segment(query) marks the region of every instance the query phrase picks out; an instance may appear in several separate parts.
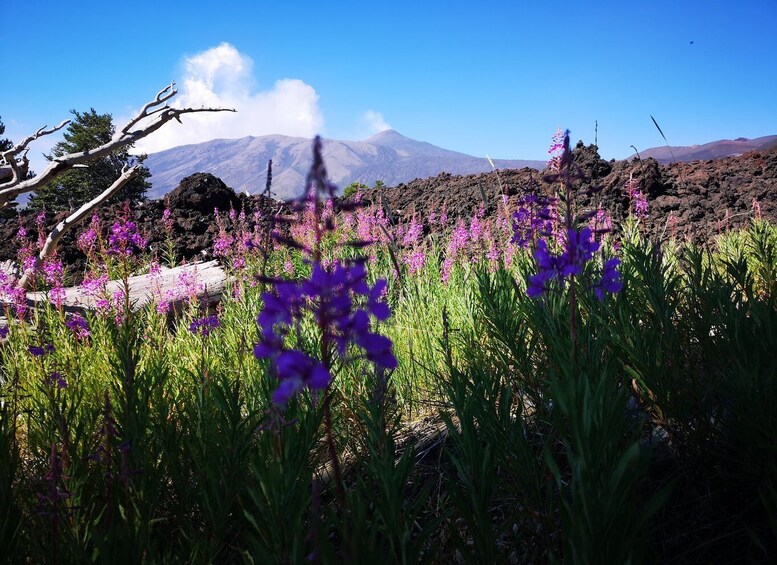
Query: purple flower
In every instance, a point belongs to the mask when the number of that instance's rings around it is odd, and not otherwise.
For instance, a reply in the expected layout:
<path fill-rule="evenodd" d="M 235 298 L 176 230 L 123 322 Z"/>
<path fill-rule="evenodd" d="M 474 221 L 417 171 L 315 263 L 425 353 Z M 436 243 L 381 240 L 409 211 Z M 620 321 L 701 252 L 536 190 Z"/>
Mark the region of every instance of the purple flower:
<path fill-rule="evenodd" d="M 648 202 L 646 196 L 640 191 L 635 191 L 633 194 L 633 198 L 634 212 L 636 217 L 642 218 L 646 218 L 648 214 Z"/>
<path fill-rule="evenodd" d="M 547 198 L 537 196 L 529 193 L 520 200 L 520 205 L 517 211 L 513 213 L 512 222 L 513 235 L 511 242 L 525 249 L 539 236 L 546 236 L 551 234 L 553 230 L 553 225 L 556 218 L 555 209 L 552 204 Z"/>
<path fill-rule="evenodd" d="M 61 389 L 67 388 L 67 382 L 66 380 L 59 371 L 54 371 L 47 377 L 49 384 L 56 385 Z"/>
<path fill-rule="evenodd" d="M 579 231 L 569 229 L 567 233 L 566 248 L 564 254 L 560 257 L 561 263 L 561 273 L 564 278 L 573 275 L 581 273 L 586 262 L 590 260 L 599 248 L 599 243 L 592 239 L 592 232 L 590 228 L 586 227 Z"/>
<path fill-rule="evenodd" d="M 220 326 L 220 321 L 216 315 L 211 315 L 193 321 L 189 327 L 189 331 L 195 334 L 199 334 L 203 336 L 208 336 L 212 331 Z"/>
<path fill-rule="evenodd" d="M 562 131 L 559 127 L 552 138 L 551 144 L 548 150 L 548 154 L 551 156 L 548 162 L 548 167 L 555 171 L 559 171 L 561 168 L 561 159 L 567 144 L 566 139 L 569 134 L 569 130 Z"/>
<path fill-rule="evenodd" d="M 53 344 L 46 344 L 43 346 L 28 346 L 28 350 L 30 354 L 36 357 L 41 357 L 56 350 Z"/>
<path fill-rule="evenodd" d="M 537 262 L 538 272 L 528 278 L 527 295 L 533 298 L 540 296 L 547 290 L 550 282 L 555 280 L 562 284 L 567 279 L 582 273 L 586 263 L 590 260 L 599 249 L 600 244 L 592 238 L 592 230 L 586 227 L 579 231 L 568 229 L 564 251 L 559 255 L 555 255 L 549 251 L 546 239 L 539 239 L 534 256 Z M 597 297 L 603 299 L 603 292 L 617 293 L 622 287 L 617 267 L 620 263 L 620 259 L 612 258 L 605 263 L 601 280 L 598 284 L 594 286 Z"/>
<path fill-rule="evenodd" d="M 537 243 L 537 249 L 533 253 L 538 265 L 538 273 L 530 276 L 528 282 L 527 293 L 530 297 L 534 298 L 544 293 L 547 289 L 547 285 L 549 281 L 562 278 L 561 273 L 561 258 L 555 256 L 549 251 L 547 243 L 545 239 L 540 239 Z"/>
<path fill-rule="evenodd" d="M 617 268 L 620 264 L 620 259 L 616 258 L 610 258 L 604 265 L 601 279 L 597 285 L 595 285 L 594 290 L 596 297 L 601 301 L 605 297 L 604 292 L 614 293 L 619 292 L 623 287 L 621 280 L 621 275 Z"/>
<path fill-rule="evenodd" d="M 66 327 L 71 330 L 76 338 L 80 340 L 90 336 L 91 335 L 87 320 L 78 314 L 73 314 L 73 316 L 65 322 Z"/>
<path fill-rule="evenodd" d="M 323 390 L 327 388 L 331 380 L 331 375 L 322 363 L 303 353 L 295 350 L 288 350 L 280 353 L 275 360 L 276 375 L 281 382 L 273 395 L 273 401 L 277 404 L 285 404 L 306 386 L 314 390 Z"/>
<path fill-rule="evenodd" d="M 393 369 L 398 364 L 391 351 L 391 340 L 371 331 L 370 315 L 381 321 L 390 317 L 390 310 L 384 299 L 386 281 L 380 280 L 371 288 L 366 281 L 366 269 L 361 261 L 350 265 L 335 262 L 327 268 L 320 263 L 314 263 L 310 278 L 299 283 L 281 281 L 276 284 L 275 292 L 263 293 L 264 307 L 257 319 L 261 332 L 261 341 L 254 347 L 254 355 L 259 359 L 271 359 L 281 383 L 273 399 L 280 405 L 306 386 L 312 389 L 325 389 L 331 379 L 328 369 L 302 352 L 285 350 L 284 340 L 291 326 L 309 311 L 322 333 L 323 341 L 334 344 L 340 356 L 346 359 L 350 345 L 360 346 L 368 360 L 385 369 Z M 292 368 L 293 363 L 299 363 L 298 367 Z M 357 299 L 363 307 L 356 306 Z"/>
<path fill-rule="evenodd" d="M 214 242 L 214 248 L 213 252 L 215 256 L 219 257 L 224 256 L 228 256 L 232 250 L 232 246 L 235 240 L 229 235 L 224 233 L 218 236 Z"/>
<path fill-rule="evenodd" d="M 472 217 L 470 221 L 469 236 L 472 242 L 476 243 L 480 241 L 483 235 L 484 229 L 483 217 L 485 213 L 484 207 L 481 207 L 476 215 Z"/>
<path fill-rule="evenodd" d="M 392 349 L 392 342 L 388 337 L 367 331 L 363 331 L 355 335 L 354 342 L 364 350 L 366 358 L 377 366 L 387 370 L 395 369 L 398 364 L 396 358 L 393 354 Z"/>
<path fill-rule="evenodd" d="M 309 258 L 305 261 L 312 266 L 309 278 L 298 282 L 276 281 L 274 291 L 262 293 L 264 306 L 257 319 L 261 334 L 259 343 L 253 348 L 256 358 L 269 360 L 281 383 L 273 395 L 274 404 L 283 404 L 307 386 L 313 391 L 328 389 L 333 377 L 330 370 L 336 366 L 335 354 L 347 363 L 354 347 L 362 348 L 366 358 L 383 369 L 395 368 L 397 364 L 392 352 L 390 340 L 371 331 L 371 316 L 383 321 L 391 315 L 384 298 L 387 283 L 382 280 L 371 286 L 367 283 L 366 258 L 360 258 L 346 262 L 322 257 L 323 232 L 333 232 L 335 224 L 333 196 L 338 189 L 328 181 L 321 153 L 321 140 L 317 137 L 314 143 L 313 162 L 306 181 L 307 190 L 292 205 L 302 222 L 291 226 L 291 238 L 276 237 L 277 242 L 302 250 Z M 319 333 L 317 359 L 302 351 L 285 349 L 285 339 L 292 328 L 298 328 L 312 319 Z M 376 228 L 385 227 L 386 220 L 381 208 L 372 206 L 369 214 L 364 208 L 357 213 L 356 229 L 361 241 L 371 241 Z M 420 225 L 409 230 L 408 244 L 414 244 Z M 322 208 L 321 197 L 329 198 Z"/>

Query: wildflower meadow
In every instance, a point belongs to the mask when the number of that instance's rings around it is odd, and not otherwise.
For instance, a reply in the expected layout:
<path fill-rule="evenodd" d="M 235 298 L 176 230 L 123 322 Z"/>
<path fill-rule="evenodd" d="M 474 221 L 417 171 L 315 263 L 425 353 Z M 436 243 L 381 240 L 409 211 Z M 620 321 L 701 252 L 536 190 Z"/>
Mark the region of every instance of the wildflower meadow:
<path fill-rule="evenodd" d="M 130 301 L 129 277 L 177 266 L 171 244 L 151 254 L 128 206 L 114 219 L 95 214 L 76 241 L 87 260 L 79 290 L 94 299 L 95 308 L 75 311 L 63 303 L 70 274 L 55 255 L 38 269 L 34 289 L 47 292 L 48 301 L 31 305 L 10 274 L 0 273 L 5 322 L 0 331 L 0 561 L 11 563 L 655 563 L 774 562 L 777 550 L 777 228 L 755 211 L 747 229 L 722 233 L 711 245 L 697 245 L 669 236 L 659 243 L 645 236 L 651 203 L 634 178 L 621 188 L 631 207 L 627 221 L 616 225 L 603 208 L 578 206 L 579 175 L 565 132 L 556 135 L 543 184 L 525 189 L 516 208 L 502 200 L 496 215 L 449 218 L 447 209 L 402 223 L 393 221 L 378 198 L 335 198 L 317 139 L 306 193 L 272 218 L 252 210 L 219 210 L 214 254 L 229 275 L 219 303 L 202 302 L 203 283 L 188 270 L 172 292 L 156 292 L 142 308 Z M 44 241 L 21 228 L 17 236 L 21 268 L 31 265 Z M 168 210 L 163 221 L 169 235 L 174 221 Z"/>

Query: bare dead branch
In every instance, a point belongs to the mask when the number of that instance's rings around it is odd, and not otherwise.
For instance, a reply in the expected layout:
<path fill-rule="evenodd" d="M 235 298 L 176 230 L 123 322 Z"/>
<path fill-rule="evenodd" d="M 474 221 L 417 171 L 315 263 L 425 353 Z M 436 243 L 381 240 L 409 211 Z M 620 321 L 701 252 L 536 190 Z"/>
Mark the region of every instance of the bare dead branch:
<path fill-rule="evenodd" d="M 180 116 L 191 113 L 229 111 L 234 113 L 236 109 L 222 108 L 186 108 L 178 109 L 167 106 L 166 102 L 177 93 L 173 83 L 158 92 L 154 100 L 147 103 L 139 113 L 108 142 L 96 148 L 87 151 L 69 154 L 53 159 L 49 165 L 40 175 L 28 180 L 22 180 L 14 175 L 14 180 L 0 184 L 0 210 L 9 202 L 21 194 L 34 191 L 76 166 L 107 155 L 120 148 L 138 141 L 157 130 L 170 120 L 174 119 L 181 123 Z M 150 122 L 130 132 L 133 127 L 146 118 L 152 118 Z M 47 134 L 42 127 L 32 138 L 36 139 L 41 135 Z M 63 122 L 57 129 L 62 127 L 68 122 Z"/>
<path fill-rule="evenodd" d="M 135 165 L 131 167 L 124 167 L 120 176 L 113 184 L 92 200 L 84 204 L 72 214 L 57 224 L 49 234 L 34 264 L 21 277 L 19 284 L 22 288 L 29 289 L 36 273 L 46 259 L 55 253 L 59 242 L 63 235 L 89 215 L 91 211 L 101 205 L 123 187 L 139 169 L 141 165 Z"/>
<path fill-rule="evenodd" d="M 28 144 L 46 135 L 49 135 L 61 129 L 71 121 L 66 119 L 62 123 L 50 129 L 45 126 L 41 128 L 34 134 L 29 136 L 16 145 L 1 154 L 2 158 L 0 165 L 4 164 L 0 173 L 0 178 L 3 182 L 0 186 L 11 185 L 20 182 L 26 175 L 29 166 L 29 162 L 26 155 L 29 150 Z M 9 176 L 7 171 L 9 167 L 11 179 L 8 181 L 2 180 Z M 1 200 L 0 203 L 5 204 Z"/>
<path fill-rule="evenodd" d="M 147 103 L 141 110 L 138 115 L 128 122 L 117 135 L 119 136 L 127 134 L 133 126 L 144 118 L 160 111 L 165 108 L 157 108 L 151 112 L 148 111 L 163 104 L 177 94 L 177 90 L 175 88 L 175 82 L 170 82 L 172 83 L 158 92 L 154 100 Z"/>

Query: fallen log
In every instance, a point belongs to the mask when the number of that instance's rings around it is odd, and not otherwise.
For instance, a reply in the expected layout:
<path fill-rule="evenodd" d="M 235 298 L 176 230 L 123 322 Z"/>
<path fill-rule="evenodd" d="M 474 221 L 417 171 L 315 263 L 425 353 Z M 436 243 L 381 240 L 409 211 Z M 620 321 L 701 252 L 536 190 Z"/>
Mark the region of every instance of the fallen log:
<path fill-rule="evenodd" d="M 189 300 L 195 299 L 206 306 L 220 301 L 228 280 L 227 274 L 215 259 L 204 263 L 191 263 L 168 269 L 162 269 L 159 273 L 131 276 L 128 280 L 130 304 L 133 310 L 138 310 L 149 304 L 163 300 L 170 303 L 172 309 L 176 309 Z M 69 287 L 65 289 L 62 304 L 67 311 L 89 311 L 98 309 L 98 302 L 123 290 L 123 280 L 112 280 L 107 283 L 105 292 L 96 295 L 88 292 L 82 287 Z M 50 295 L 48 291 L 27 292 L 27 302 L 29 306 L 37 307 L 50 301 Z"/>

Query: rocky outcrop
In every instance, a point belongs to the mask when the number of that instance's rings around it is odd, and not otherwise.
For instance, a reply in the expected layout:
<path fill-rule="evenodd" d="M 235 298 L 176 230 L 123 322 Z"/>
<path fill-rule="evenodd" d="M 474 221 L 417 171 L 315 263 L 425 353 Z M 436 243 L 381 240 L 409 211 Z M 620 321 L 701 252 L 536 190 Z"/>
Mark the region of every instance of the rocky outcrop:
<path fill-rule="evenodd" d="M 631 175 L 640 183 L 640 188 L 648 197 L 650 218 L 645 222 L 650 236 L 659 239 L 672 233 L 699 242 L 709 241 L 722 230 L 740 227 L 749 222 L 756 202 L 763 217 L 777 222 L 777 148 L 721 159 L 662 165 L 653 159 L 622 161 L 604 161 L 598 157 L 594 146 L 585 146 L 579 143 L 574 150 L 576 162 L 583 176 L 576 180 L 576 202 L 581 209 L 602 205 L 613 217 L 617 225 L 629 213 L 629 200 L 624 188 Z M 364 195 L 371 201 L 381 200 L 398 221 L 409 221 L 414 213 L 426 217 L 431 213 L 439 214 L 443 205 L 447 204 L 449 223 L 454 223 L 457 216 L 469 217 L 484 205 L 487 215 L 497 214 L 504 194 L 508 200 L 508 209 L 514 209 L 520 196 L 531 190 L 548 194 L 556 188 L 543 181 L 543 174 L 531 169 L 520 169 L 464 176 L 441 175 L 379 190 L 371 189 Z M 587 194 L 593 186 L 600 189 L 593 194 Z"/>

